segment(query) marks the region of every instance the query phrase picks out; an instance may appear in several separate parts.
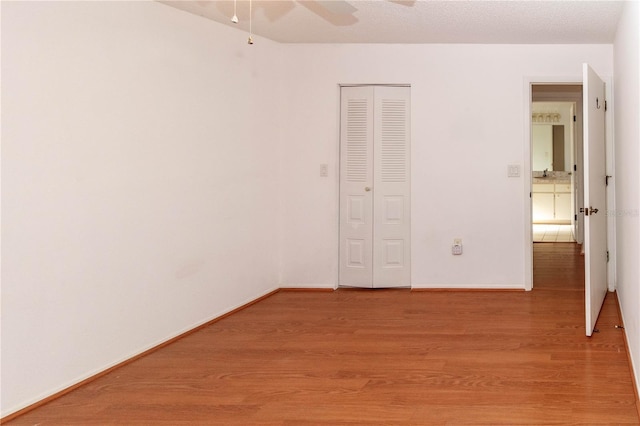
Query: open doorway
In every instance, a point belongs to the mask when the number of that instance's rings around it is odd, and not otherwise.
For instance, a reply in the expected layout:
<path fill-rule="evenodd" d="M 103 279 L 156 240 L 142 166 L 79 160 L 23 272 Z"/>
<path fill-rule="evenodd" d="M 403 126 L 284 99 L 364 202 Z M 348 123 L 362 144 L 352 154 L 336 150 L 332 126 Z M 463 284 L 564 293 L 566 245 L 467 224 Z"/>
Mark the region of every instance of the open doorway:
<path fill-rule="evenodd" d="M 575 189 L 573 177 L 576 153 L 575 148 L 577 142 L 575 132 L 576 102 L 548 102 L 532 101 L 531 128 L 532 160 L 532 233 L 534 243 L 563 242 L 575 242 L 576 238 Z"/>
<path fill-rule="evenodd" d="M 531 89 L 531 151 L 532 213 L 531 220 L 533 243 L 562 242 L 583 244 L 583 218 L 578 212 L 583 200 L 582 175 L 582 84 L 532 84 Z"/>
<path fill-rule="evenodd" d="M 581 249 L 577 252 L 584 257 L 584 281 L 585 323 L 586 335 L 591 337 L 607 290 L 613 291 L 613 281 L 608 280 L 615 269 L 609 262 L 612 258 L 615 262 L 615 253 L 610 254 L 609 241 L 614 232 L 610 232 L 614 223 L 605 214 L 612 204 L 613 188 L 608 186 L 614 168 L 608 164 L 613 149 L 611 129 L 612 114 L 607 114 L 607 94 L 611 95 L 610 91 L 611 83 L 607 84 L 586 62 L 583 66 L 582 85 L 579 81 L 560 84 L 540 84 L 530 80 L 527 84 L 528 99 L 526 127 L 530 137 L 532 133 L 532 106 L 534 101 L 547 102 L 569 102 L 574 101 L 576 105 L 575 126 L 577 141 L 575 145 L 575 161 L 571 176 L 575 200 L 573 210 L 576 233 L 576 240 L 582 239 L 572 246 Z M 533 272 L 536 268 L 533 264 L 533 243 L 531 223 L 532 204 L 529 198 L 526 211 L 528 244 L 525 248 L 528 260 L 525 266 L 531 267 L 532 273 L 524 284 L 527 290 L 533 289 Z M 528 138 L 528 175 L 526 179 L 531 195 L 534 175 L 530 138 Z"/>

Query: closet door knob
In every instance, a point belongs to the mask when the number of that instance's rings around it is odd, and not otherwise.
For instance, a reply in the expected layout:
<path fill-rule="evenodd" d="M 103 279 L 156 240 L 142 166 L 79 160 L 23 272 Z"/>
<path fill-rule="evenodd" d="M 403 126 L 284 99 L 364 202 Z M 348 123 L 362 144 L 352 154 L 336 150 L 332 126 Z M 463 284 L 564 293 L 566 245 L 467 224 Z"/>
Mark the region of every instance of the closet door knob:
<path fill-rule="evenodd" d="M 371 188 L 369 187 L 365 187 L 365 191 L 367 192 L 371 191 Z"/>

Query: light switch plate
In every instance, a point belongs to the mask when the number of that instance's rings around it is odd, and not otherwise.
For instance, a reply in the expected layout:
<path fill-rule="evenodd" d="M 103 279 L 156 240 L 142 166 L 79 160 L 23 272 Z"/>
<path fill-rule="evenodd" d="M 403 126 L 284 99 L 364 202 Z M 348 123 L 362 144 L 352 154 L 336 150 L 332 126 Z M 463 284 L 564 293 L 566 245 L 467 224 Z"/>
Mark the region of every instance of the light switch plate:
<path fill-rule="evenodd" d="M 321 164 L 320 167 L 320 177 L 328 177 L 328 164 Z"/>
<path fill-rule="evenodd" d="M 516 164 L 509 164 L 508 167 L 508 177 L 520 177 L 520 165 Z"/>

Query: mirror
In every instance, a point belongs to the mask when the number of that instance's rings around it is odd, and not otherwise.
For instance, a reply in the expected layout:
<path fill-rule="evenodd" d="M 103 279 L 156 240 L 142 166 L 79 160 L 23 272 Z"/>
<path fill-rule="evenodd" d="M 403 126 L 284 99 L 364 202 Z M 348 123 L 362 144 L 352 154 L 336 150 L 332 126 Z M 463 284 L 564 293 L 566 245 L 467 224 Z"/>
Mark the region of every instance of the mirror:
<path fill-rule="evenodd" d="M 532 165 L 534 171 L 566 171 L 565 146 L 565 136 L 564 125 L 540 124 L 534 123 L 532 126 L 532 140 L 533 160 Z"/>

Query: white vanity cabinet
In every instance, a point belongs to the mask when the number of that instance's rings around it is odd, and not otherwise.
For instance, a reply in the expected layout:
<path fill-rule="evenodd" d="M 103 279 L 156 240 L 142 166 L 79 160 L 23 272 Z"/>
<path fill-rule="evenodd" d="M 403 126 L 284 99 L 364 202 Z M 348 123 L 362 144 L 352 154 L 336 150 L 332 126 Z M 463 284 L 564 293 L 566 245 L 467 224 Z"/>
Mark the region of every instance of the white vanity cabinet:
<path fill-rule="evenodd" d="M 532 217 L 534 222 L 542 222 L 554 220 L 555 214 L 555 203 L 554 184 L 533 184 L 532 201 Z"/>
<path fill-rule="evenodd" d="M 534 183 L 532 186 L 532 219 L 534 223 L 555 223 L 560 224 L 571 223 L 571 185 L 568 183 L 553 183 Z"/>
<path fill-rule="evenodd" d="M 572 214 L 571 209 L 571 184 L 555 184 L 555 210 L 555 219 L 558 220 L 571 222 L 571 218 Z"/>

